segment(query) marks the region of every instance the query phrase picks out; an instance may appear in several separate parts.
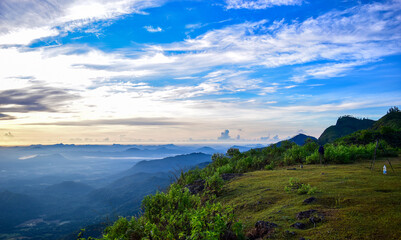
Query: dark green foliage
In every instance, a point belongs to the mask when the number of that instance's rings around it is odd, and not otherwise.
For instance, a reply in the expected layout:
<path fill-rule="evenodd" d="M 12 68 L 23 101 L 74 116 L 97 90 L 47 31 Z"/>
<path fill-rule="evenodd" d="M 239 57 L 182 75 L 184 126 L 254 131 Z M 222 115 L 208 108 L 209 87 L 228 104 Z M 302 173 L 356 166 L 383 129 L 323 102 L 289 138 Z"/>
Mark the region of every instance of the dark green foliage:
<path fill-rule="evenodd" d="M 396 107 L 392 107 L 394 108 L 390 108 L 390 109 L 386 115 L 381 118 L 374 124 L 373 128 L 374 130 L 378 130 L 383 127 L 387 127 L 391 128 L 395 130 L 400 130 L 401 128 L 401 114 L 400 110 Z"/>
<path fill-rule="evenodd" d="M 125 218 L 121 218 L 114 223 L 114 225 L 107 228 L 103 237 L 104 240 L 124 239 L 152 239 L 156 240 L 169 239 L 219 239 L 227 232 L 232 232 L 237 235 L 239 239 L 243 238 L 241 224 L 237 222 L 234 216 L 232 207 L 224 207 L 219 203 L 201 202 L 200 196 L 190 194 L 188 190 L 177 184 L 173 184 L 167 193 L 159 193 L 145 197 L 143 201 L 143 207 L 144 211 L 142 216 L 138 218 L 133 218 L 129 221 Z"/>
<path fill-rule="evenodd" d="M 375 121 L 368 119 L 360 119 L 347 115 L 348 116 L 343 116 L 338 119 L 336 125 L 331 126 L 326 129 L 321 135 L 318 140 L 319 140 L 319 143 L 323 144 L 330 143 L 336 140 L 337 139 L 352 133 L 356 131 L 371 128 L 375 122 Z"/>
<path fill-rule="evenodd" d="M 240 152 L 238 148 L 230 148 L 229 150 L 228 148 L 226 155 L 230 157 L 232 157 L 240 155 Z"/>
<path fill-rule="evenodd" d="M 371 128 L 357 131 L 353 133 L 338 139 L 334 142 L 337 144 L 346 145 L 356 144 L 357 145 L 365 145 L 380 139 L 385 141 L 394 148 L 401 148 L 401 114 L 400 110 L 396 107 L 391 107 L 387 114 L 378 120 Z"/>
<path fill-rule="evenodd" d="M 384 126 L 377 130 L 370 129 L 358 131 L 354 133 L 339 139 L 334 144 L 341 145 L 365 145 L 376 141 L 377 140 L 382 140 L 384 141 L 393 148 L 401 148 L 401 129 L 397 130 L 386 126 Z"/>

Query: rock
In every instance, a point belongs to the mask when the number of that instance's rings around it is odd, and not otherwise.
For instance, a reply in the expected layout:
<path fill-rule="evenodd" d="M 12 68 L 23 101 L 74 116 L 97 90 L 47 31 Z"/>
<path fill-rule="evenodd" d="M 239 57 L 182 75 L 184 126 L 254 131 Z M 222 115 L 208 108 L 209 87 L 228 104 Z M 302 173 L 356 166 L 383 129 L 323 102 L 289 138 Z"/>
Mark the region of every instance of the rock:
<path fill-rule="evenodd" d="M 307 226 L 303 223 L 297 222 L 293 224 L 290 226 L 297 229 L 305 229 L 306 227 Z"/>
<path fill-rule="evenodd" d="M 323 220 L 321 218 L 312 216 L 312 217 L 309 218 L 309 221 L 314 224 L 321 222 Z"/>
<path fill-rule="evenodd" d="M 238 240 L 238 237 L 231 231 L 226 231 L 220 238 L 220 240 Z"/>
<path fill-rule="evenodd" d="M 196 180 L 191 184 L 186 185 L 185 187 L 188 188 L 191 194 L 195 194 L 199 193 L 203 191 L 205 187 L 205 180 L 199 179 L 197 180 Z"/>
<path fill-rule="evenodd" d="M 311 210 L 303 211 L 298 213 L 296 217 L 299 221 L 300 220 L 307 218 L 310 218 L 313 213 L 317 212 L 316 210 L 312 209 Z"/>
<path fill-rule="evenodd" d="M 292 235 L 292 236 L 296 235 L 296 233 L 292 231 L 291 232 L 287 230 L 285 232 L 286 235 Z"/>
<path fill-rule="evenodd" d="M 289 168 L 286 170 L 296 170 L 296 168 Z"/>
<path fill-rule="evenodd" d="M 309 198 L 304 200 L 303 203 L 306 204 L 310 204 L 316 201 L 317 199 L 315 197 L 311 197 Z"/>
<path fill-rule="evenodd" d="M 224 181 L 227 181 L 232 179 L 236 177 L 242 176 L 244 174 L 240 173 L 224 173 L 226 174 L 222 174 L 221 177 Z"/>
<path fill-rule="evenodd" d="M 274 228 L 278 226 L 278 225 L 274 223 L 270 223 L 266 221 L 259 221 L 255 223 L 255 228 L 251 229 L 246 235 L 247 238 L 251 240 L 262 238 L 270 233 L 274 230 Z"/>

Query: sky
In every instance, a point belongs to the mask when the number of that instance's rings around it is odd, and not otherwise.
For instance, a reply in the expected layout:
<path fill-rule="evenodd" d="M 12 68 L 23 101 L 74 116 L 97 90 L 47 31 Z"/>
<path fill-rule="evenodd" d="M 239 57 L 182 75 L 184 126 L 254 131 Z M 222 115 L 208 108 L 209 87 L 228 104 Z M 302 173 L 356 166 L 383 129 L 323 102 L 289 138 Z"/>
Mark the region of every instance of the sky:
<path fill-rule="evenodd" d="M 16 145 L 70 143 L 78 144 L 149 143 L 161 142 L 178 143 L 216 142 L 271 143 L 302 133 L 317 137 L 329 126 L 334 124 L 339 116 L 346 115 L 377 120 L 392 106 L 401 106 L 401 1 L 303 0 L 114 0 L 0 0 L 0 145 Z"/>

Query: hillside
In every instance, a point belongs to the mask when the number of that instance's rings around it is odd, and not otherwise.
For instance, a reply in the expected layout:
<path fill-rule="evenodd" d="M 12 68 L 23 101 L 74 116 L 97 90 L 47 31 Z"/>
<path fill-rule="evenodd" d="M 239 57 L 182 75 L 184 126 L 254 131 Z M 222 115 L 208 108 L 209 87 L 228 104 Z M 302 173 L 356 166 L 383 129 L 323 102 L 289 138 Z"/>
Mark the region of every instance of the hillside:
<path fill-rule="evenodd" d="M 401 128 L 401 112 L 397 109 L 395 110 L 390 110 L 386 115 L 381 118 L 373 125 L 372 129 L 377 130 L 384 127 L 388 127 L 396 130 L 400 130 Z"/>
<path fill-rule="evenodd" d="M 377 121 L 371 128 L 357 131 L 353 133 L 338 139 L 334 142 L 337 144 L 344 144 L 348 145 L 355 144 L 353 145 L 367 144 L 373 142 L 377 140 L 386 141 L 379 145 L 387 144 L 395 148 L 401 148 L 401 112 L 396 108 L 391 108 L 388 113 Z"/>
<path fill-rule="evenodd" d="M 88 199 L 93 203 L 99 204 L 101 206 L 108 206 L 116 213 L 123 215 L 136 214 L 139 210 L 141 202 L 144 196 L 155 193 L 158 190 L 162 190 L 171 184 L 173 178 L 169 173 L 163 172 L 158 173 L 139 173 L 121 178 L 115 181 L 103 188 L 97 189 L 88 194 Z"/>
<path fill-rule="evenodd" d="M 401 234 L 401 207 L 399 203 L 401 199 L 401 158 L 391 159 L 396 175 L 390 170 L 387 175 L 382 175 L 382 166 L 388 162 L 381 161 L 377 162 L 373 172 L 369 171 L 370 161 L 346 165 L 332 165 L 328 166 L 310 165 L 303 168 L 291 171 L 284 168 L 272 171 L 258 171 L 247 173 L 226 184 L 217 200 L 222 202 L 226 205 L 234 206 L 235 212 L 245 226 L 245 232 L 249 232 L 254 226 L 257 221 L 267 221 L 279 225 L 266 235 L 271 235 L 271 239 L 317 239 L 397 239 Z M 316 193 L 309 195 L 299 195 L 295 193 L 287 193 L 284 189 L 291 177 L 297 178 L 302 182 L 317 188 Z M 310 216 L 303 219 L 297 219 L 297 214 L 302 211 L 307 211 L 312 209 L 317 211 Z M 298 222 L 305 224 L 305 229 L 299 229 L 290 226 Z M 312 197 L 316 199 L 310 203 L 305 205 L 304 200 Z M 315 216 L 316 226 L 309 220 Z"/>
<path fill-rule="evenodd" d="M 63 181 L 63 182 L 47 187 L 44 192 L 45 194 L 49 194 L 61 196 L 76 196 L 85 194 L 93 190 L 93 188 L 86 184 L 78 182 L 70 181 Z"/>
<path fill-rule="evenodd" d="M 366 119 L 361 119 L 355 118 L 351 116 L 344 116 L 337 119 L 336 125 L 333 125 L 324 130 L 324 131 L 318 139 L 319 143 L 322 144 L 330 143 L 339 138 L 343 137 L 356 131 L 370 128 L 374 125 L 375 121 L 374 120 Z"/>
<path fill-rule="evenodd" d="M 19 194 L 8 191 L 3 191 L 5 192 L 0 192 L 0 232 L 1 232 L 24 222 L 30 219 L 38 217 L 38 215 L 42 206 L 38 201 L 31 197 L 23 194 Z M 23 212 L 25 214 L 19 214 Z"/>

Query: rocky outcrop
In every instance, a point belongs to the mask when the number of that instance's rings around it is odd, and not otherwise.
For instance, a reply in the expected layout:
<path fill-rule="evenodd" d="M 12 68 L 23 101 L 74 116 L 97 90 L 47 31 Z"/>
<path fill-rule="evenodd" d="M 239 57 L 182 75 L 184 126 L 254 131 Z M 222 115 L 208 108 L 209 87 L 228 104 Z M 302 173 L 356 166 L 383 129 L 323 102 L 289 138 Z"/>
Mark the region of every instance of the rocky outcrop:
<path fill-rule="evenodd" d="M 257 223 L 256 221 L 255 227 L 249 231 L 246 235 L 247 238 L 251 240 L 262 238 L 272 233 L 277 226 L 277 224 L 265 221 L 258 221 Z"/>
<path fill-rule="evenodd" d="M 191 194 L 197 194 L 203 191 L 205 187 L 205 180 L 199 179 L 197 180 L 196 180 L 191 184 L 186 185 L 185 187 L 189 190 Z"/>

